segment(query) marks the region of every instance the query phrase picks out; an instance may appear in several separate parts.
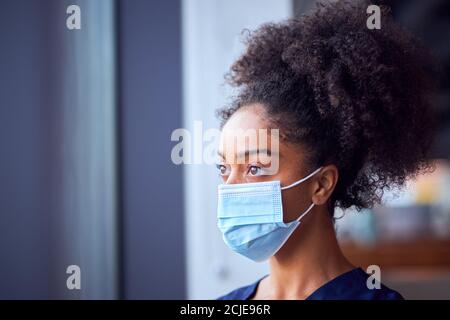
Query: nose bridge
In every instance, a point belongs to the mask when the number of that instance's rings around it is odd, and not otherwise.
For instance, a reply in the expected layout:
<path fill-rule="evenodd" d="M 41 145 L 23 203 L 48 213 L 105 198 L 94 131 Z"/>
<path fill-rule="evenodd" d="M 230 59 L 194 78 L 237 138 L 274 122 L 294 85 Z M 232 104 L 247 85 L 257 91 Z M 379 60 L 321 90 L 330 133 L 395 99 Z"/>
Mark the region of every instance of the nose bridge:
<path fill-rule="evenodd" d="M 240 173 L 239 170 L 231 170 L 231 172 L 226 181 L 225 184 L 237 184 L 244 183 L 246 182 L 244 178 Z"/>

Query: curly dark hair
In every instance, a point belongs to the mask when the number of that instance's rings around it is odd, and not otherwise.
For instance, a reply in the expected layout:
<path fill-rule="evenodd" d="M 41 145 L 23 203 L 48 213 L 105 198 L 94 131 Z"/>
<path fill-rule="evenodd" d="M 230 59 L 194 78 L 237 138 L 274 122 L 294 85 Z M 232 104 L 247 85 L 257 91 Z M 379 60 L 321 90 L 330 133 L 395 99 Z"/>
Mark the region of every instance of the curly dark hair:
<path fill-rule="evenodd" d="M 246 51 L 232 66 L 226 77 L 229 83 L 239 89 L 231 105 L 219 110 L 223 125 L 233 113 L 243 106 L 256 103 L 263 104 L 270 122 L 280 129 L 281 138 L 305 146 L 309 155 L 307 161 L 311 167 L 327 164 L 335 164 L 339 171 L 339 179 L 330 200 L 330 212 L 333 216 L 335 207 L 346 208 L 353 206 L 358 210 L 372 206 L 380 201 L 384 191 L 395 186 L 401 187 L 409 177 L 413 177 L 431 168 L 427 155 L 434 132 L 434 119 L 429 97 L 433 88 L 431 56 L 420 41 L 393 22 L 389 8 L 381 6 L 381 29 L 367 29 L 367 2 L 356 4 L 344 1 L 319 4 L 310 14 L 278 23 L 265 24 L 246 37 Z"/>

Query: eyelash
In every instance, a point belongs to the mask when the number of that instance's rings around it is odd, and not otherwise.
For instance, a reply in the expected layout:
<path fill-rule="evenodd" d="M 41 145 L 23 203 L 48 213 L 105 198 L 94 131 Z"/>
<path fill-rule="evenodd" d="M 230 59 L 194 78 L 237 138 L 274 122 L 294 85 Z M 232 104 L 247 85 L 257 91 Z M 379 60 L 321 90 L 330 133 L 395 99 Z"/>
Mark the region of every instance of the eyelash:
<path fill-rule="evenodd" d="M 226 167 L 226 165 L 220 164 L 216 164 L 216 167 L 219 171 L 219 176 L 224 176 L 228 175 L 226 173 L 222 173 L 221 170 L 223 168 L 224 168 L 228 171 L 229 168 Z"/>
<path fill-rule="evenodd" d="M 246 173 L 247 174 L 253 177 L 264 175 L 262 167 L 255 165 L 249 165 L 249 166 Z M 224 172 L 226 173 L 222 173 L 220 169 L 225 168 L 226 171 L 229 171 L 229 169 L 226 165 L 220 164 L 216 164 L 216 167 L 219 171 L 219 176 L 226 176 L 230 173 Z M 251 170 L 256 167 L 259 173 L 253 175 L 252 173 L 251 175 Z"/>
<path fill-rule="evenodd" d="M 247 174 L 250 174 L 252 176 L 259 176 L 262 174 L 254 174 L 256 175 L 251 174 L 252 167 L 253 168 L 257 168 L 257 171 L 260 172 L 262 171 L 262 168 L 258 166 L 254 165 L 250 165 L 247 171 Z"/>

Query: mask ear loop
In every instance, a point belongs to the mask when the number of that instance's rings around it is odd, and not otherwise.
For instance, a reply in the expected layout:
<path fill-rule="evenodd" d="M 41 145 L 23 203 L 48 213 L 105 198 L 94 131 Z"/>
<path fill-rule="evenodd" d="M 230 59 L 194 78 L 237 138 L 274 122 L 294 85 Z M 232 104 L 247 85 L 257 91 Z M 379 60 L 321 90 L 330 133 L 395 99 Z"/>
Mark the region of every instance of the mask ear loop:
<path fill-rule="evenodd" d="M 309 214 L 309 211 L 313 208 L 315 204 L 313 202 L 306 211 L 299 216 L 296 220 L 296 221 L 300 221 L 308 212 Z"/>
<path fill-rule="evenodd" d="M 282 187 L 279 189 L 284 190 L 296 186 L 313 176 L 323 168 L 321 167 L 320 167 L 307 176 L 287 186 Z M 314 206 L 316 204 L 312 203 L 305 212 L 302 213 L 296 220 L 296 221 L 300 221 L 306 214 L 310 212 Z"/>
<path fill-rule="evenodd" d="M 305 181 L 314 175 L 322 169 L 322 167 L 320 167 L 313 172 L 307 176 L 287 186 L 281 187 L 281 190 L 285 190 L 286 189 L 291 188 Z"/>

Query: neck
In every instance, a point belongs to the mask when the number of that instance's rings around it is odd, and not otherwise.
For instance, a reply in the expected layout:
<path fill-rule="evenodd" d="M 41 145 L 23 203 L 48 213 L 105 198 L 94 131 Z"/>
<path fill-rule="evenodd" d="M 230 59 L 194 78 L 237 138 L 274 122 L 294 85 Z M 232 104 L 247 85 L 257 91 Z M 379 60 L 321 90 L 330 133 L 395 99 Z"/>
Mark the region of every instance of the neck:
<path fill-rule="evenodd" d="M 333 224 L 328 212 L 324 207 L 316 207 L 308 213 L 283 247 L 270 260 L 271 273 L 270 276 L 270 285 L 272 294 L 275 299 L 304 299 L 321 286 L 336 277 L 354 268 L 343 255 L 338 244 Z"/>

